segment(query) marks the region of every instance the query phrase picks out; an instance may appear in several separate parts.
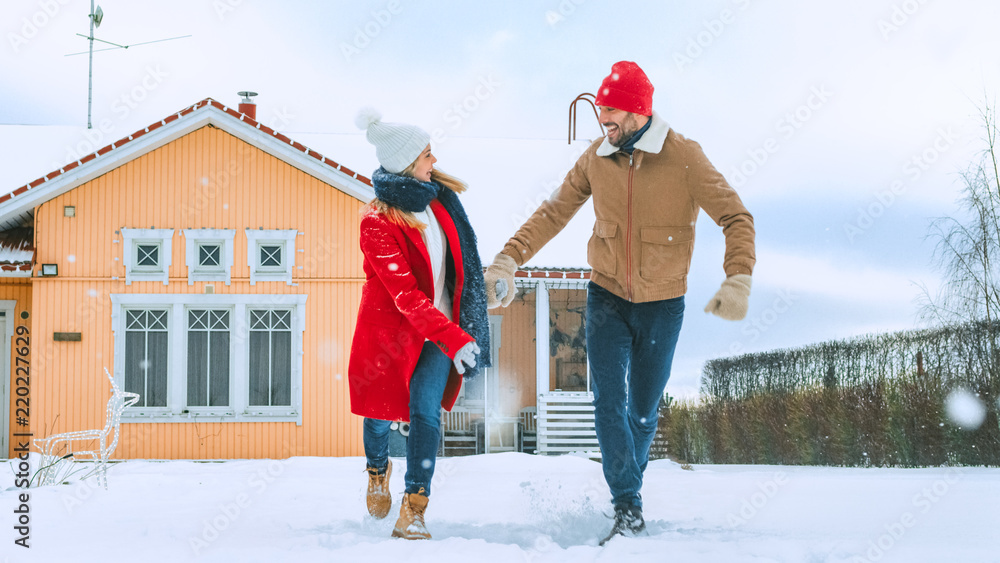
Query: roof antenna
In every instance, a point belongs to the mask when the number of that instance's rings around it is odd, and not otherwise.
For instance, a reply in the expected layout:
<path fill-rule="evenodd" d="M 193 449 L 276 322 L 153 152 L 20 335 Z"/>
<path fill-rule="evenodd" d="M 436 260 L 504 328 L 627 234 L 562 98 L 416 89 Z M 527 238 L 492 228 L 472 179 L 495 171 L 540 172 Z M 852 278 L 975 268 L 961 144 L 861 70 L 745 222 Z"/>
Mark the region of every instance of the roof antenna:
<path fill-rule="evenodd" d="M 71 56 L 89 53 L 88 86 L 88 113 L 87 128 L 92 130 L 92 99 L 93 67 L 93 41 L 99 41 L 113 46 L 113 47 L 97 50 L 100 51 L 114 49 L 118 48 L 127 49 L 132 46 L 141 45 L 183 38 L 191 37 L 191 35 L 182 36 L 128 45 L 121 45 L 100 39 L 94 38 L 94 29 L 99 28 L 104 16 L 103 9 L 99 6 L 95 6 L 94 0 L 91 0 L 91 8 L 88 16 L 90 20 L 90 32 L 88 36 L 76 34 L 89 40 L 89 50 L 84 52 L 68 54 L 64 56 Z"/>

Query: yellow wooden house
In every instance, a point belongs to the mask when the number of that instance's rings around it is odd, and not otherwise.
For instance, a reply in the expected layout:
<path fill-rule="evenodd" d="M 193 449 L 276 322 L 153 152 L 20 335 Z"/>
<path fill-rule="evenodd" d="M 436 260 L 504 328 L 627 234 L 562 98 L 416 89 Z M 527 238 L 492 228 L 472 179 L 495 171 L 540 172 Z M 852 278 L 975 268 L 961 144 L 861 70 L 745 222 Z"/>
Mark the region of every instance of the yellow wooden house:
<path fill-rule="evenodd" d="M 117 456 L 152 458 L 219 458 L 286 457 L 291 454 L 348 455 L 359 452 L 359 421 L 348 415 L 347 358 L 363 277 L 358 240 L 358 209 L 373 196 L 368 179 L 253 120 L 251 105 L 242 112 L 208 98 L 0 198 L 0 230 L 31 233 L 32 260 L 8 261 L 0 279 L 0 307 L 6 332 L 26 339 L 10 349 L 8 398 L 2 418 L 5 453 L 27 426 L 34 437 L 103 426 L 109 388 L 102 369 L 109 366 L 121 388 L 141 394 L 140 402 L 125 412 Z M 25 394 L 28 412 L 18 412 L 17 393 Z M 16 381 L 19 366 L 30 372 L 29 381 Z"/>
<path fill-rule="evenodd" d="M 29 437 L 103 427 L 109 387 L 103 371 L 106 366 L 121 389 L 141 395 L 138 403 L 124 412 L 116 457 L 170 459 L 284 458 L 293 455 L 362 456 L 361 419 L 350 413 L 347 364 L 364 277 L 358 239 L 360 208 L 374 196 L 369 179 L 256 121 L 252 103 L 233 108 L 208 98 L 0 197 L 0 332 L 5 338 L 0 419 L 0 457 L 15 455 L 15 448 Z M 491 311 L 494 368 L 464 389 L 456 412 L 470 413 L 457 429 L 446 415 L 445 434 L 469 434 L 469 420 L 493 418 L 494 426 L 478 432 L 488 451 L 521 449 L 520 435 L 536 431 L 535 414 L 569 396 L 578 411 L 589 405 L 585 352 L 579 350 L 587 271 L 518 271 L 521 294 L 511 308 Z"/>

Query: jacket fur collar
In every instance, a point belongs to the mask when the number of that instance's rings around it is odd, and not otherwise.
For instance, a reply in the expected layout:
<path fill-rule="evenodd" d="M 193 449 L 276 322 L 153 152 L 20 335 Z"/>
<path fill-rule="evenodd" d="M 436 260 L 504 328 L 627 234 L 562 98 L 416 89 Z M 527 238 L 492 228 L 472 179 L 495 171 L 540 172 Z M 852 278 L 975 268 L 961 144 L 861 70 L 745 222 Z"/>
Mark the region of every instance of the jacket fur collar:
<path fill-rule="evenodd" d="M 654 111 L 652 117 L 652 121 L 649 128 L 633 147 L 644 152 L 658 154 L 661 150 L 667 137 L 670 128 L 669 124 L 665 121 Z M 597 156 L 609 156 L 619 151 L 619 148 L 612 145 L 605 136 L 603 141 L 596 151 Z"/>

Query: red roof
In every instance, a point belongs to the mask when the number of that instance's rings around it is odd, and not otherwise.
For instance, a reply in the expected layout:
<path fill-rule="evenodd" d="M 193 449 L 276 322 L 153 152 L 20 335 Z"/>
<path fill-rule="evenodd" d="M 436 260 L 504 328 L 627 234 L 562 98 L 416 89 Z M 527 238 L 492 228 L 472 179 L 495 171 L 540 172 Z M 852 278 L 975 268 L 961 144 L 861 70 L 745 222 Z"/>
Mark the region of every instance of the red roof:
<path fill-rule="evenodd" d="M 138 138 L 195 111 L 201 107 L 211 106 L 269 135 L 327 166 L 371 186 L 372 184 L 369 178 L 357 173 L 287 137 L 283 134 L 255 120 L 233 108 L 226 106 L 211 98 L 207 98 L 199 102 L 114 142 L 63 167 L 14 190 L 0 197 L 0 204 L 76 168 L 102 155 L 126 145 Z"/>
<path fill-rule="evenodd" d="M 590 269 L 561 269 L 555 268 L 551 269 L 541 268 L 536 269 L 520 269 L 515 272 L 515 277 L 520 278 L 536 278 L 559 279 L 590 279 Z"/>

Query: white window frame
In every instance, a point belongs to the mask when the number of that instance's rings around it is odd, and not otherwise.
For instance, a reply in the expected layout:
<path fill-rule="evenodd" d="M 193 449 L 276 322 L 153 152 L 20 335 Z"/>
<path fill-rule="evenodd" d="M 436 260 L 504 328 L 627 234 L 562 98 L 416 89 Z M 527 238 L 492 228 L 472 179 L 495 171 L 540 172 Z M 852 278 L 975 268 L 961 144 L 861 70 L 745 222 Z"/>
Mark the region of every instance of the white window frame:
<path fill-rule="evenodd" d="M 185 238 L 185 260 L 188 271 L 188 282 L 190 286 L 197 281 L 224 281 L 226 285 L 231 285 L 231 272 L 234 262 L 234 252 L 233 247 L 236 229 L 183 229 L 182 233 Z M 216 267 L 200 266 L 199 249 L 200 245 L 218 243 L 220 247 L 220 265 Z"/>
<path fill-rule="evenodd" d="M 175 321 L 168 308 L 158 305 L 130 305 L 120 309 L 121 335 L 120 341 L 121 353 L 116 355 L 115 366 L 121 366 L 121 378 L 116 380 L 120 389 L 125 390 L 125 377 L 124 368 L 126 364 L 125 357 L 125 343 L 127 327 L 126 316 L 126 311 L 135 310 L 168 309 L 166 319 L 166 328 L 168 343 L 168 348 L 166 356 L 167 366 L 167 406 L 137 406 L 129 408 L 140 409 L 144 412 L 162 414 L 169 413 L 170 390 L 170 375 L 175 363 L 170 353 L 172 346 L 172 334 L 171 329 L 174 325 Z M 116 353 L 119 342 L 116 341 Z M 141 398 L 140 402 L 146 402 Z"/>
<path fill-rule="evenodd" d="M 183 394 L 180 398 L 185 410 L 193 416 L 233 416 L 234 394 L 233 384 L 235 377 L 233 352 L 234 354 L 235 313 L 235 305 L 227 305 L 218 306 L 206 304 L 184 304 L 182 315 L 184 321 L 183 330 L 183 352 L 178 358 L 178 363 L 183 362 L 180 367 L 184 377 Z M 192 406 L 186 404 L 188 392 L 187 381 L 187 366 L 189 361 L 188 336 L 190 330 L 188 323 L 190 310 L 204 310 L 225 310 L 229 312 L 230 337 L 229 356 L 229 397 L 227 406 Z"/>
<path fill-rule="evenodd" d="M 165 308 L 169 310 L 168 335 L 168 358 L 176 359 L 168 364 L 167 407 L 142 408 L 132 406 L 122 414 L 122 423 L 171 422 L 292 422 L 302 425 L 303 334 L 305 329 L 305 305 L 308 295 L 301 294 L 111 294 L 112 310 L 112 329 L 114 336 L 114 377 L 119 386 L 124 388 L 124 360 L 125 346 L 124 311 L 128 309 Z M 187 403 L 187 315 L 189 310 L 202 308 L 231 309 L 230 368 L 230 405 L 226 407 L 188 407 Z M 291 356 L 291 406 L 266 407 L 249 405 L 249 332 L 248 311 L 252 309 L 270 308 L 291 310 L 292 345 Z"/>
<path fill-rule="evenodd" d="M 295 239 L 298 234 L 297 229 L 283 230 L 246 229 L 247 245 L 247 262 L 250 272 L 250 284 L 254 285 L 259 281 L 284 281 L 288 285 L 293 285 L 292 279 L 295 257 Z M 282 249 L 282 264 L 276 267 L 272 266 L 262 266 L 260 262 L 260 249 L 261 245 L 280 245 Z"/>
<path fill-rule="evenodd" d="M 142 229 L 122 228 L 121 233 L 123 240 L 123 263 L 125 267 L 126 286 L 135 281 L 161 281 L 165 285 L 169 284 L 169 270 L 172 263 L 172 240 L 175 229 Z M 156 244 L 159 248 L 159 264 L 155 267 L 137 266 L 137 249 L 139 244 Z"/>

